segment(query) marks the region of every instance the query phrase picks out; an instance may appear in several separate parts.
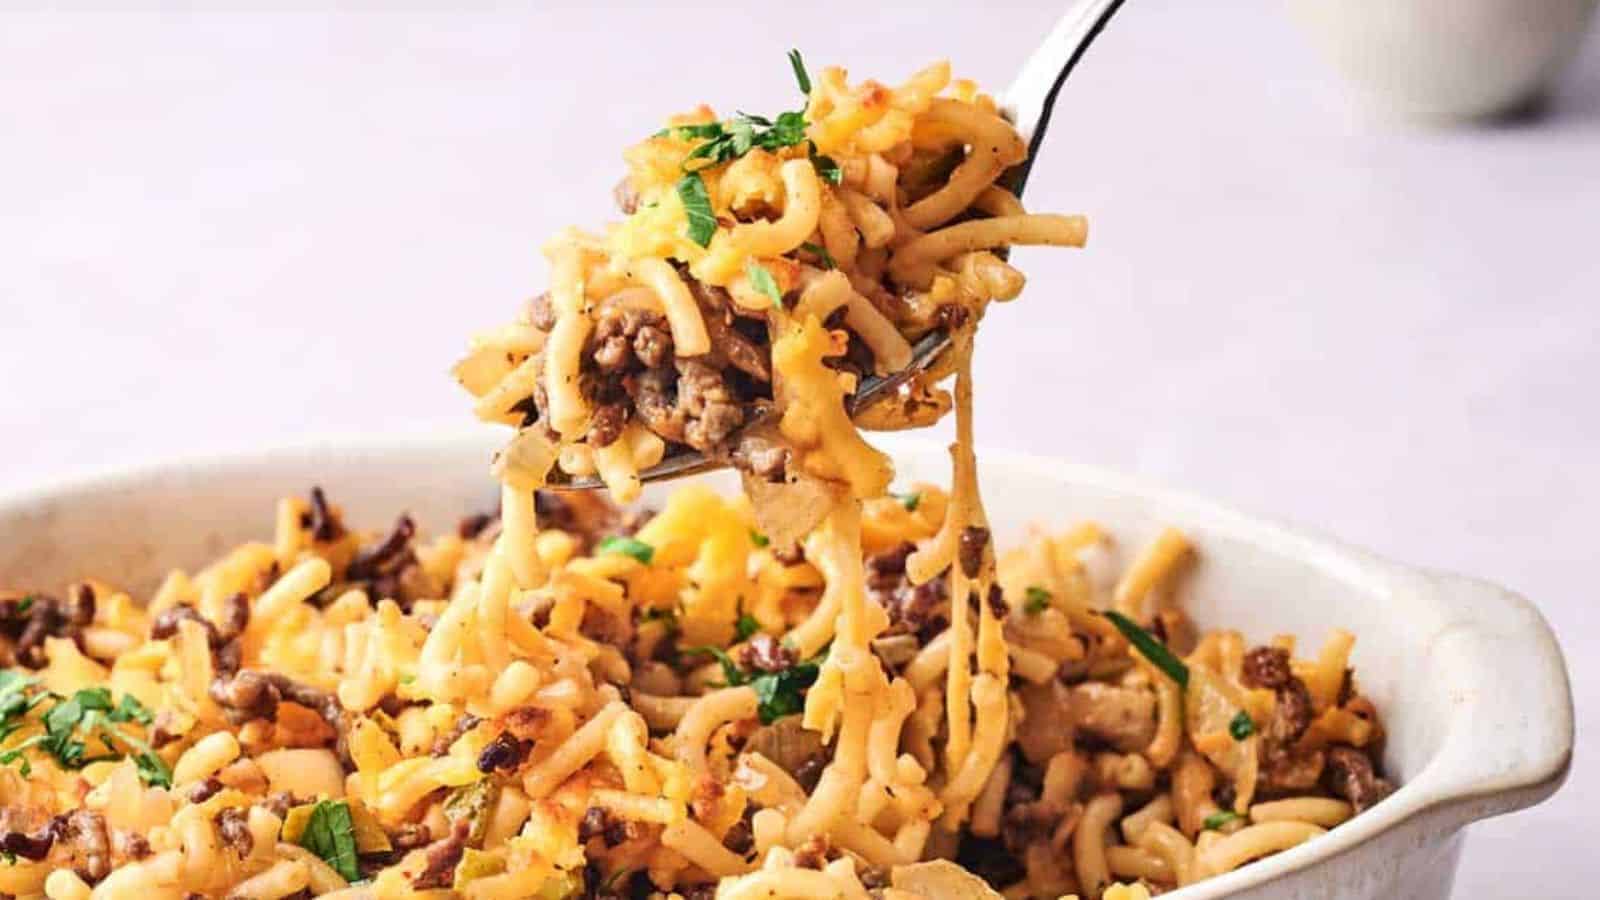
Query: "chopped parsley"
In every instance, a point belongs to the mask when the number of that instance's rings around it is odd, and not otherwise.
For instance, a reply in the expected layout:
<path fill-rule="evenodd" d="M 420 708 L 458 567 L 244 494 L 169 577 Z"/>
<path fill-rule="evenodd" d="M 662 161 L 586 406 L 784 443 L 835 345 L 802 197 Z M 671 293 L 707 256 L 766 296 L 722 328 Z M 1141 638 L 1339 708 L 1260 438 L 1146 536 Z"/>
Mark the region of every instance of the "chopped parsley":
<path fill-rule="evenodd" d="M 1243 741 L 1256 733 L 1256 726 L 1248 712 L 1241 710 L 1233 718 L 1230 722 L 1228 728 L 1230 734 L 1235 741 Z"/>
<path fill-rule="evenodd" d="M 818 153 L 815 144 L 807 140 L 805 110 L 784 111 L 773 118 L 739 112 L 733 119 L 667 127 L 656 132 L 655 137 L 674 137 L 681 140 L 700 142 L 690 151 L 681 164 L 684 173 L 675 187 L 686 212 L 689 238 L 701 247 L 708 246 L 718 226 L 704 181 L 698 174 L 700 169 L 730 162 L 756 149 L 776 151 L 806 143 L 808 157 L 820 178 L 834 185 L 842 183 L 843 171 L 835 159 Z M 789 60 L 802 93 L 810 97 L 811 81 L 798 50 L 790 50 Z"/>
<path fill-rule="evenodd" d="M 762 630 L 760 624 L 751 614 L 741 612 L 735 624 L 736 641 L 743 642 Z"/>
<path fill-rule="evenodd" d="M 131 694 L 125 694 L 116 709 L 112 711 L 111 718 L 113 722 L 133 722 L 146 726 L 152 724 L 154 717 L 153 713 Z"/>
<path fill-rule="evenodd" d="M 804 64 L 802 56 L 798 49 L 791 49 L 787 55 L 790 62 L 800 91 L 807 96 L 811 93 L 812 85 L 809 75 Z"/>
<path fill-rule="evenodd" d="M 28 695 L 28 690 L 38 684 L 38 678 L 26 676 L 14 671 L 4 670 L 0 672 L 0 742 L 24 726 L 27 713 L 50 697 L 46 692 Z"/>
<path fill-rule="evenodd" d="M 726 686 L 750 685 L 757 695 L 759 719 L 764 724 L 770 724 L 780 718 L 804 711 L 804 691 L 816 681 L 827 654 L 826 649 L 813 658 L 776 672 L 763 672 L 753 675 L 742 670 L 725 650 L 709 645 L 684 651 L 690 653 L 703 653 L 713 656 L 722 668 Z"/>
<path fill-rule="evenodd" d="M 683 140 L 713 138 L 719 136 L 722 130 L 721 124 L 717 122 L 709 122 L 664 128 L 655 133 L 654 137 L 665 137 L 671 135 Z"/>
<path fill-rule="evenodd" d="M 38 679 L 13 670 L 0 670 L 0 698 L 8 697 L 13 693 L 20 692 L 38 683 Z"/>
<path fill-rule="evenodd" d="M 717 228 L 717 223 L 711 207 L 708 191 L 702 177 L 696 172 L 691 172 L 682 176 L 675 187 L 683 206 L 688 220 L 688 237 L 701 247 L 708 246 Z"/>
<path fill-rule="evenodd" d="M 752 117 L 753 121 L 766 127 L 767 131 L 755 135 L 753 145 L 764 149 L 773 150 L 796 145 L 805 140 L 805 132 L 807 125 L 803 111 L 787 111 L 779 114 L 769 127 L 765 125 L 765 120 L 758 117 Z"/>
<path fill-rule="evenodd" d="M 22 597 L 18 602 L 14 612 L 16 617 L 22 617 L 27 615 L 36 602 L 36 597 L 30 594 Z"/>
<path fill-rule="evenodd" d="M 908 512 L 915 512 L 920 504 L 922 497 L 921 492 L 910 492 L 903 494 L 892 494 Z"/>
<path fill-rule="evenodd" d="M 93 762 L 132 758 L 141 777 L 149 785 L 171 787 L 171 770 L 148 744 L 112 726 L 131 723 L 147 725 L 154 719 L 150 711 L 131 695 L 124 695 L 121 702 L 113 706 L 111 690 L 101 687 L 78 690 L 70 698 L 47 691 L 29 692 L 38 685 L 38 680 L 12 671 L 0 672 L 0 742 L 25 726 L 28 714 L 48 701 L 52 704 L 39 719 L 44 730 L 0 754 L 0 765 L 18 764 L 19 773 L 28 778 L 33 769 L 25 751 L 36 747 L 65 769 L 80 769 Z M 98 741 L 96 748 L 105 752 L 91 753 L 91 741 Z"/>
<path fill-rule="evenodd" d="M 746 269 L 746 275 L 753 289 L 769 297 L 772 301 L 775 307 L 782 307 L 782 294 L 774 278 L 770 272 L 753 258 L 747 260 Z"/>
<path fill-rule="evenodd" d="M 819 177 L 828 182 L 835 185 L 841 184 L 843 179 L 843 170 L 835 160 L 829 156 L 818 154 L 813 143 L 809 148 L 808 155 Z"/>
<path fill-rule="evenodd" d="M 712 656 L 719 664 L 725 677 L 722 686 L 739 686 L 747 683 L 748 677 L 727 652 L 723 649 L 715 646 L 706 645 L 683 650 L 688 654 L 703 654 Z"/>
<path fill-rule="evenodd" d="M 628 556 L 645 565 L 649 565 L 653 558 L 654 548 L 649 544 L 632 537 L 618 536 L 612 536 L 601 541 L 597 548 L 598 552 L 604 554 L 619 554 Z"/>
<path fill-rule="evenodd" d="M 667 129 L 657 134 L 669 134 L 680 139 L 701 141 L 685 158 L 682 164 L 684 171 L 689 172 L 735 160 L 757 148 L 774 151 L 797 145 L 804 141 L 807 123 L 802 111 L 786 111 L 773 119 L 741 112 L 725 122 L 713 122 Z"/>
<path fill-rule="evenodd" d="M 1231 822 L 1243 820 L 1243 817 L 1234 811 L 1224 809 L 1210 815 L 1203 820 L 1202 824 L 1203 830 L 1219 830 Z"/>
<path fill-rule="evenodd" d="M 770 539 L 761 532 L 751 529 L 749 533 L 752 543 L 759 548 L 764 548 L 770 545 Z"/>
<path fill-rule="evenodd" d="M 1181 687 L 1187 687 L 1189 674 L 1187 665 L 1180 660 L 1163 644 L 1141 627 L 1121 614 L 1114 611 L 1107 610 L 1102 613 L 1133 646 L 1153 664 Z"/>
<path fill-rule="evenodd" d="M 353 820 L 348 803 L 341 801 L 319 801 L 313 809 L 298 841 L 299 845 L 319 857 L 348 881 L 359 881 L 361 877 L 357 862 L 357 845 Z"/>
<path fill-rule="evenodd" d="M 820 670 L 820 659 L 801 663 L 775 673 L 764 673 L 750 681 L 758 697 L 758 713 L 762 724 L 770 724 L 780 718 L 802 712 L 804 708 L 804 691 L 817 680 Z"/>
<path fill-rule="evenodd" d="M 146 745 L 138 745 L 143 747 L 142 751 L 133 756 L 137 773 L 146 784 L 158 787 L 171 787 L 173 775 L 170 769 L 160 757 L 155 754 L 153 750 Z"/>
<path fill-rule="evenodd" d="M 817 257 L 822 263 L 826 269 L 837 269 L 837 264 L 827 249 L 823 246 L 810 242 L 805 242 L 800 245 L 801 249 Z"/>
<path fill-rule="evenodd" d="M 1026 587 L 1024 611 L 1029 614 L 1038 614 L 1049 607 L 1052 599 L 1051 593 L 1043 588 L 1035 585 Z"/>

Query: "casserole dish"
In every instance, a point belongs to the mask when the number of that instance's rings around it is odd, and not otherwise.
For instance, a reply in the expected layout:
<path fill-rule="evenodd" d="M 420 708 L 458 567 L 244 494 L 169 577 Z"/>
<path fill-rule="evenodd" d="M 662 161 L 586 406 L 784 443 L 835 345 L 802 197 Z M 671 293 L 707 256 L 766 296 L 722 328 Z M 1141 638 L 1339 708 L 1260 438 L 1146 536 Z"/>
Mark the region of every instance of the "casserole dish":
<path fill-rule="evenodd" d="M 979 453 L 982 486 L 999 546 L 1015 543 L 1030 522 L 1059 526 L 1087 518 L 1101 522 L 1123 548 L 1137 547 L 1167 524 L 1184 530 L 1199 550 L 1200 561 L 1184 585 L 1182 603 L 1204 627 L 1236 628 L 1257 641 L 1290 632 L 1315 645 L 1335 626 L 1356 633 L 1355 666 L 1389 728 L 1384 765 L 1401 789 L 1363 815 L 1306 844 L 1166 896 L 1177 898 L 1447 898 L 1465 824 L 1532 805 L 1551 795 L 1565 779 L 1573 745 L 1572 698 L 1559 646 L 1539 613 L 1521 597 L 1482 581 L 1404 567 L 1329 540 L 1097 469 L 1015 453 Z M 404 509 L 430 531 L 449 527 L 462 515 L 492 508 L 498 494 L 487 470 L 495 434 L 468 435 L 331 440 L 317 444 L 103 472 L 0 496 L 0 584 L 54 586 L 88 574 L 146 596 L 171 566 L 195 567 L 243 540 L 270 535 L 275 498 L 320 483 L 356 521 L 381 521 Z M 901 481 L 946 481 L 947 452 L 932 444 L 883 435 L 877 443 L 895 459 Z M 728 472 L 704 476 L 730 491 L 737 486 Z M 667 486 L 646 491 L 645 503 L 658 502 Z"/>

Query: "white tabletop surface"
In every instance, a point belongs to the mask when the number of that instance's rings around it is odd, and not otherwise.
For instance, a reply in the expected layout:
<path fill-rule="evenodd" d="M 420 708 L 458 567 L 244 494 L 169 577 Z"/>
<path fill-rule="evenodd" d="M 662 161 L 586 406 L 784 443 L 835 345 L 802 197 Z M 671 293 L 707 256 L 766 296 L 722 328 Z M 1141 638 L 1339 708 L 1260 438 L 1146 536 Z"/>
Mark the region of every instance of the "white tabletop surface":
<path fill-rule="evenodd" d="M 464 425 L 467 405 L 444 373 L 469 330 L 498 322 L 542 282 L 541 239 L 564 224 L 606 218 L 621 146 L 657 126 L 661 113 L 715 99 L 723 109 L 780 109 L 795 98 L 783 51 L 797 44 L 814 63 L 844 62 L 860 75 L 900 76 L 934 55 L 997 88 L 1054 15 L 1047 2 L 995 17 L 1000 4 L 929 2 L 903 8 L 819 0 L 771 14 L 579 9 L 473 14 L 0 15 L 0 490 L 70 468 L 304 438 L 322 432 Z M 1577 687 L 1580 732 L 1600 724 L 1595 525 L 1600 486 L 1600 43 L 1593 39 L 1542 119 L 1518 125 L 1437 134 L 1397 129 L 1362 117 L 1275 3 L 1195 4 L 1132 2 L 1069 85 L 1028 195 L 1032 207 L 1089 214 L 1091 246 L 1079 252 L 1018 251 L 1032 288 L 985 324 L 979 368 L 981 441 L 1126 468 L 1413 561 L 1478 574 L 1520 589 L 1542 606 L 1562 637 Z M 1600 876 L 1593 836 L 1600 755 L 1581 745 L 1570 785 L 1548 805 L 1472 829 L 1457 897 L 1583 897 Z"/>

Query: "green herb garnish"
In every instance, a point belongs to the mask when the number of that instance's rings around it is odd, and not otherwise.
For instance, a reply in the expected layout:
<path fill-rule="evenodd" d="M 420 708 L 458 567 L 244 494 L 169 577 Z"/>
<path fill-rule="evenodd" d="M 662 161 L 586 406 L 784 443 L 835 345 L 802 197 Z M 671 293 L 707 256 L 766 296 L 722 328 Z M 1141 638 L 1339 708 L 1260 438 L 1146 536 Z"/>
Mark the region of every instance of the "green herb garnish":
<path fill-rule="evenodd" d="M 649 544 L 632 537 L 620 536 L 612 536 L 601 541 L 597 547 L 597 553 L 626 555 L 645 565 L 649 565 L 653 558 L 654 548 Z"/>
<path fill-rule="evenodd" d="M 698 654 L 711 655 L 719 664 L 724 674 L 724 683 L 720 686 L 740 686 L 748 683 L 749 677 L 724 649 L 708 645 L 685 649 L 681 652 L 688 654 Z"/>
<path fill-rule="evenodd" d="M 655 133 L 654 137 L 664 137 L 672 135 L 684 140 L 713 138 L 719 136 L 722 132 L 722 125 L 717 122 L 708 122 L 664 128 Z"/>
<path fill-rule="evenodd" d="M 717 226 L 704 181 L 697 174 L 699 169 L 730 162 L 757 148 L 774 151 L 806 142 L 807 121 L 803 109 L 783 112 L 773 119 L 741 112 L 726 122 L 709 122 L 663 128 L 655 133 L 656 137 L 676 136 L 680 140 L 700 140 L 681 163 L 685 174 L 676 185 L 689 221 L 688 236 L 699 246 L 708 247 Z M 833 184 L 841 184 L 843 173 L 837 162 L 828 156 L 818 154 L 814 144 L 808 144 L 808 156 L 820 177 Z M 789 61 L 803 93 L 809 97 L 811 82 L 798 49 L 790 50 Z"/>
<path fill-rule="evenodd" d="M 111 709 L 110 692 L 103 688 L 79 690 L 71 698 L 58 701 L 42 718 L 45 734 L 33 739 L 64 768 L 79 769 L 98 758 L 88 756 L 86 742 L 75 736 L 80 725 L 84 725 L 83 734 L 93 734 L 100 721 L 100 714 Z"/>
<path fill-rule="evenodd" d="M 842 169 L 832 157 L 816 153 L 816 146 L 812 144 L 809 148 L 808 155 L 819 177 L 832 184 L 837 185 L 842 183 L 843 175 Z"/>
<path fill-rule="evenodd" d="M 892 494 L 908 512 L 915 512 L 920 504 L 922 497 L 921 492 L 911 492 L 903 494 Z"/>
<path fill-rule="evenodd" d="M 26 616 L 36 602 L 36 597 L 30 594 L 22 597 L 18 602 L 14 614 L 18 617 Z"/>
<path fill-rule="evenodd" d="M 1027 614 L 1036 614 L 1043 611 L 1049 607 L 1052 597 L 1050 592 L 1039 586 L 1030 586 L 1026 588 L 1024 610 Z"/>
<path fill-rule="evenodd" d="M 791 64 L 800 91 L 807 96 L 811 93 L 812 85 L 801 54 L 797 49 L 791 49 L 788 54 L 788 58 Z"/>
<path fill-rule="evenodd" d="M 1206 817 L 1203 821 L 1202 826 L 1204 830 L 1218 830 L 1231 822 L 1242 820 L 1242 816 L 1231 810 L 1221 810 Z"/>
<path fill-rule="evenodd" d="M 837 269 L 837 264 L 827 249 L 823 246 L 810 242 L 805 242 L 800 245 L 801 249 L 817 257 L 823 264 L 826 269 Z"/>
<path fill-rule="evenodd" d="M 39 683 L 39 679 L 8 670 L 0 670 L 0 742 L 25 726 L 28 713 L 52 696 L 42 691 L 29 695 L 28 691 Z M 31 772 L 31 768 L 18 747 L 0 754 L 0 765 L 7 765 L 18 759 L 22 760 L 21 772 L 26 778 Z"/>
<path fill-rule="evenodd" d="M 744 672 L 723 649 L 706 646 L 691 649 L 683 652 L 709 654 L 717 660 L 723 671 L 726 686 L 751 685 L 758 698 L 758 713 L 762 724 L 770 724 L 780 718 L 804 711 L 804 691 L 816 681 L 827 654 L 826 649 L 813 658 L 776 672 L 764 672 L 754 675 Z"/>
<path fill-rule="evenodd" d="M 802 111 L 788 111 L 779 114 L 765 133 L 759 133 L 755 136 L 754 145 L 770 150 L 774 150 L 798 144 L 805 139 L 805 131 L 807 124 Z"/>
<path fill-rule="evenodd" d="M 124 740 L 139 750 L 133 757 L 136 767 L 137 773 L 147 785 L 170 788 L 173 784 L 173 773 L 163 760 L 149 746 L 123 735 Z"/>
<path fill-rule="evenodd" d="M 154 716 L 133 696 L 127 695 L 114 707 L 110 690 L 104 687 L 79 690 L 69 698 L 46 691 L 28 692 L 38 684 L 37 679 L 9 671 L 0 673 L 0 742 L 26 725 L 26 715 L 46 702 L 52 703 L 39 720 L 45 731 L 27 739 L 0 754 L 0 765 L 19 763 L 18 771 L 27 778 L 33 769 L 25 751 L 36 747 L 53 758 L 64 769 L 79 769 L 96 761 L 132 758 L 142 778 L 149 784 L 166 787 L 171 786 L 171 770 L 148 744 L 111 726 L 130 722 L 148 726 Z M 88 741 L 96 739 L 106 752 L 90 755 Z"/>
<path fill-rule="evenodd" d="M 716 131 L 701 136 L 707 138 L 687 155 L 682 165 L 686 171 L 690 171 L 690 163 L 696 160 L 706 160 L 705 166 L 696 166 L 693 171 L 733 160 L 749 150 L 754 142 L 753 123 L 746 122 L 745 127 L 737 132 L 731 127 L 726 128 L 720 123 L 711 123 Z"/>
<path fill-rule="evenodd" d="M 1256 726 L 1248 712 L 1241 710 L 1231 720 L 1228 727 L 1229 732 L 1235 741 L 1244 741 L 1256 732 Z"/>
<path fill-rule="evenodd" d="M 0 670 L 0 729 L 12 724 L 12 720 L 46 698 L 46 694 L 40 694 L 30 699 L 26 691 L 40 683 L 37 678 L 9 670 Z M 15 725 L 20 727 L 20 721 Z"/>
<path fill-rule="evenodd" d="M 762 724 L 770 724 L 780 718 L 802 712 L 804 708 L 804 690 L 816 682 L 820 669 L 820 661 L 811 660 L 775 673 L 765 673 L 750 682 L 758 697 L 758 713 Z"/>
<path fill-rule="evenodd" d="M 802 111 L 786 111 L 773 119 L 741 112 L 725 122 L 715 122 L 666 130 L 683 139 L 697 139 L 703 141 L 689 152 L 681 165 L 686 172 L 730 162 L 743 156 L 755 148 L 774 151 L 799 144 L 805 140 L 806 121 Z M 814 146 L 810 152 L 815 157 Z"/>
<path fill-rule="evenodd" d="M 1119 613 L 1108 610 L 1102 613 L 1133 646 L 1152 663 L 1180 686 L 1186 688 L 1189 676 L 1188 667 L 1163 644 L 1152 636 L 1149 632 Z"/>
<path fill-rule="evenodd" d="M 735 624 L 736 641 L 743 642 L 762 630 L 759 621 L 747 613 L 741 612 Z"/>
<path fill-rule="evenodd" d="M 357 862 L 357 846 L 351 812 L 346 801 L 320 801 L 315 806 L 298 841 L 299 845 L 319 857 L 348 881 L 358 881 L 361 877 Z"/>
<path fill-rule="evenodd" d="M 747 260 L 746 269 L 746 275 L 753 289 L 769 297 L 772 301 L 775 307 L 782 307 L 782 294 L 774 278 L 770 272 L 753 258 Z"/>
<path fill-rule="evenodd" d="M 688 221 L 688 237 L 702 247 L 708 246 L 717 228 L 717 223 L 711 207 L 709 196 L 703 179 L 698 173 L 690 172 L 681 177 L 676 186 L 676 191 L 682 202 Z"/>
<path fill-rule="evenodd" d="M 145 742 L 119 731 L 109 733 L 133 750 L 132 757 L 139 775 L 149 786 L 172 787 L 172 772 L 163 759 Z M 145 726 L 152 724 L 154 717 L 153 713 L 131 694 L 125 694 L 119 704 L 106 715 L 112 723 L 135 723 Z M 104 733 L 101 740 L 111 746 Z"/>
<path fill-rule="evenodd" d="M 756 126 L 765 122 L 764 118 L 741 115 L 726 125 L 725 132 L 727 137 L 726 146 L 722 152 L 733 158 L 741 157 L 756 145 Z M 714 146 L 711 143 L 702 147 Z"/>
<path fill-rule="evenodd" d="M 752 543 L 759 548 L 764 548 L 770 545 L 770 539 L 761 532 L 751 529 L 749 533 Z"/>
<path fill-rule="evenodd" d="M 131 694 L 125 694 L 116 709 L 111 712 L 109 717 L 114 722 L 134 722 L 141 725 L 150 725 L 154 718 L 153 713 Z"/>

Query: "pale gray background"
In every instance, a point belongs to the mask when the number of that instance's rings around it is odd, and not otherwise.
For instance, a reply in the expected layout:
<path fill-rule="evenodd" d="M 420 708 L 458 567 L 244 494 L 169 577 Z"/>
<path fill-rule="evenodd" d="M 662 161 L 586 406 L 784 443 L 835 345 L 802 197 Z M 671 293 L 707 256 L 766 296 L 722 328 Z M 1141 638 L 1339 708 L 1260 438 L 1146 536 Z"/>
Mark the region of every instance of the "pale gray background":
<path fill-rule="evenodd" d="M 470 329 L 499 322 L 542 282 L 541 239 L 562 225 L 607 217 L 622 146 L 657 127 L 661 114 L 707 100 L 723 109 L 780 110 L 796 99 L 783 52 L 797 44 L 815 65 L 838 60 L 862 75 L 899 76 L 937 55 L 998 89 L 1055 14 L 1052 4 L 928 2 L 906 7 L 821 0 L 777 10 L 709 17 L 679 10 L 546 9 L 487 13 L 0 15 L 0 490 L 77 467 L 299 439 L 322 432 L 464 425 L 467 404 L 444 373 Z M 1122 467 L 1415 561 L 1479 574 L 1519 588 L 1541 604 L 1560 631 L 1578 687 L 1580 730 L 1600 723 L 1600 636 L 1594 623 L 1600 469 L 1600 42 L 1593 40 L 1541 120 L 1449 134 L 1397 130 L 1363 119 L 1276 4 L 1133 1 L 1074 78 L 1029 192 L 1032 207 L 1088 213 L 1093 226 L 1087 251 L 1018 251 L 1032 288 L 986 323 L 979 366 L 981 441 Z M 1597 755 L 1581 744 L 1572 783 L 1548 806 L 1474 828 L 1457 894 L 1462 897 L 1590 897 L 1600 873 L 1593 842 Z"/>

